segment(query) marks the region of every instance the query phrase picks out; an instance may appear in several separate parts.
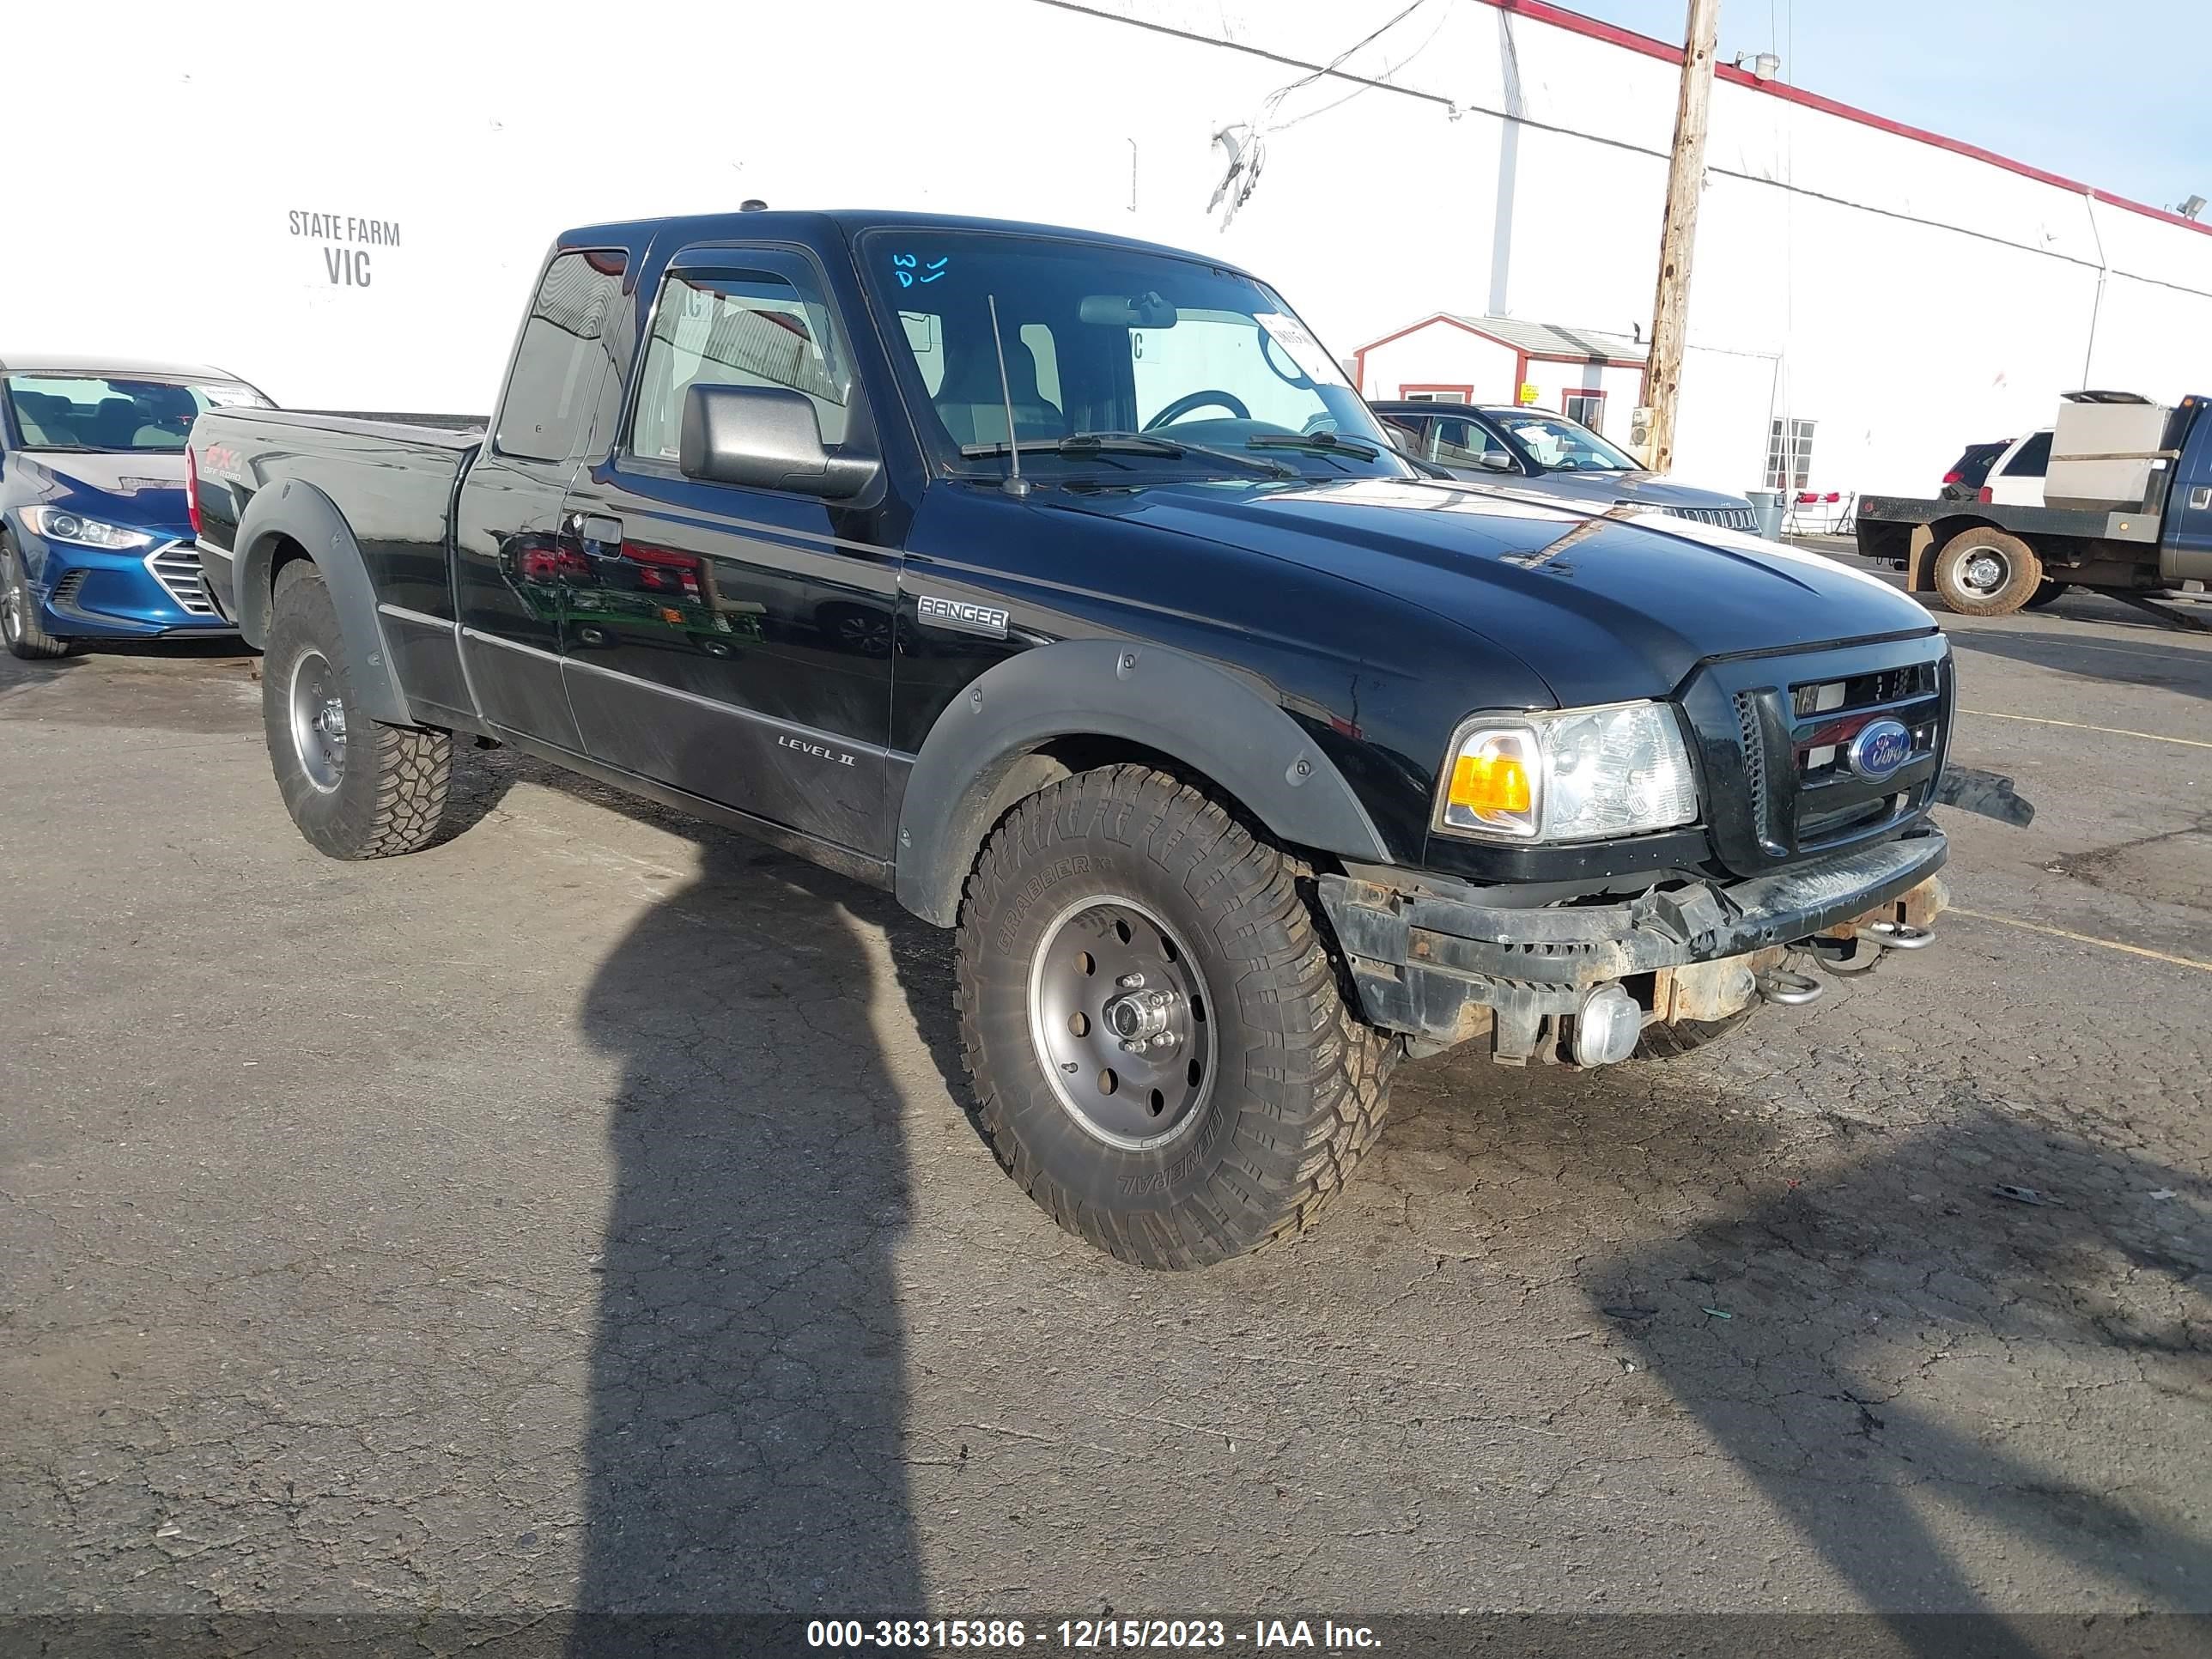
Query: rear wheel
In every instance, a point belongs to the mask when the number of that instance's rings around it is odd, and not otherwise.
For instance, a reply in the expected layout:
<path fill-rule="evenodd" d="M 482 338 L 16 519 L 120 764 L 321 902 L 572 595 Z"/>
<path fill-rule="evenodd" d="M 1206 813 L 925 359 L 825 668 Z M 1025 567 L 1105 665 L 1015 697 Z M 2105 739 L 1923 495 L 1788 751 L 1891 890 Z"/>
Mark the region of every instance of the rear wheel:
<path fill-rule="evenodd" d="M 1395 1043 L 1361 1023 L 1346 1000 L 1290 861 L 1198 791 L 1146 766 L 1125 765 L 1083 773 L 1020 803 L 988 842 L 966 887 L 958 936 L 961 1033 L 981 1127 L 1005 1168 L 1061 1227 L 1127 1261 L 1153 1268 L 1194 1268 L 1250 1250 L 1305 1226 L 1338 1191 L 1380 1132 Z"/>
<path fill-rule="evenodd" d="M 2070 583 L 2045 577 L 2035 592 L 2026 602 L 2025 609 L 2040 609 L 2049 605 L 2067 592 Z"/>
<path fill-rule="evenodd" d="M 1955 534 L 1937 554 L 1932 574 L 1936 589 L 1948 609 L 1963 615 L 1992 617 L 2013 614 L 2032 601 L 2044 583 L 2041 562 L 2029 544 L 2021 538 L 1988 526 L 1973 526 Z"/>
<path fill-rule="evenodd" d="M 437 829 L 446 802 L 451 765 L 451 737 L 447 732 L 387 725 L 371 719 L 362 708 L 335 606 L 322 577 L 311 563 L 295 560 L 278 573 L 262 678 L 264 731 L 275 776 L 288 810 L 306 839 L 327 855 L 343 860 L 371 859 L 411 852 L 428 842 Z"/>
<path fill-rule="evenodd" d="M 27 571 L 12 542 L 0 536 L 0 639 L 12 655 L 27 660 L 52 659 L 65 655 L 71 647 L 70 641 L 47 634 L 39 622 L 37 601 L 29 588 Z"/>

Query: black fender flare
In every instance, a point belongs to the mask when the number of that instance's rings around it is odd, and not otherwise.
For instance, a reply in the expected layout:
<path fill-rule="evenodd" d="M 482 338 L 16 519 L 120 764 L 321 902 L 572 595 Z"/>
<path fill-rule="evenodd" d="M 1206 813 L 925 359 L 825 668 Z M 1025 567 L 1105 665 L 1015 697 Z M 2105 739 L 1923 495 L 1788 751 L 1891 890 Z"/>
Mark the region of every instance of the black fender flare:
<path fill-rule="evenodd" d="M 1125 739 L 1179 761 L 1213 781 L 1282 842 L 1378 865 L 1394 861 L 1366 807 L 1309 732 L 1251 684 L 1193 656 L 1157 646 L 1092 639 L 1037 646 L 1000 663 L 973 681 L 937 718 L 915 760 L 900 807 L 894 890 L 904 907 L 939 927 L 954 925 L 965 878 L 991 823 L 1017 799 L 1051 781 L 1051 775 L 1021 763 L 1054 738 L 1080 736 Z"/>
<path fill-rule="evenodd" d="M 354 685 L 368 715 L 386 724 L 411 726 L 416 723 L 394 669 L 364 556 L 342 512 L 325 492 L 298 479 L 287 479 L 259 489 L 240 516 L 234 540 L 234 593 L 238 628 L 246 642 L 258 649 L 265 648 L 272 595 L 272 562 L 279 539 L 289 538 L 306 551 L 326 584 L 338 615 Z"/>

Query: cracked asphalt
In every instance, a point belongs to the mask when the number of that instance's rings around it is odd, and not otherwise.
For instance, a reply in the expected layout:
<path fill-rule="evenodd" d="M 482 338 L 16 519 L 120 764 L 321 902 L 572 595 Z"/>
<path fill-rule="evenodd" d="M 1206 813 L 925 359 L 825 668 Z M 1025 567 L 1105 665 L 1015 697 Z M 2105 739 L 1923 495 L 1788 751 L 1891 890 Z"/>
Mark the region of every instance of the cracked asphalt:
<path fill-rule="evenodd" d="M 1000 1176 L 960 1108 L 945 938 L 838 877 L 499 753 L 468 758 L 458 832 L 421 855 L 369 866 L 324 861 L 289 827 L 266 770 L 250 657 L 224 650 L 100 652 L 0 672 L 0 1613 L 630 1612 L 1370 1613 L 1462 1610 L 2063 1614 L 2124 1631 L 2143 1614 L 2212 1612 L 2212 637 L 2160 630 L 2111 602 L 2073 594 L 2046 612 L 1950 625 L 1961 662 L 1958 760 L 2011 775 L 2039 812 L 2027 830 L 1951 812 L 1953 902 L 1937 945 L 1686 1060 L 1570 1075 L 1452 1055 L 1403 1066 L 1381 1148 L 1312 1234 L 1203 1275 L 1146 1276 L 1064 1237 Z"/>

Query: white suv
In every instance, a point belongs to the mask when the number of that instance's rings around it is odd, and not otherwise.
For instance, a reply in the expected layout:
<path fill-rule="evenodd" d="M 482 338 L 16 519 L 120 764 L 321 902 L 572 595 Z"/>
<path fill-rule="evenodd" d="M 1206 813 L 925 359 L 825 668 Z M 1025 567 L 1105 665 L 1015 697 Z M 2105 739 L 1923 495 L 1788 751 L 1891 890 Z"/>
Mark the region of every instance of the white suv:
<path fill-rule="evenodd" d="M 1980 498 L 1990 504 L 2037 507 L 2045 505 L 2045 484 L 2053 438 L 2053 429 L 2045 428 L 2014 440 L 1992 465 L 1985 478 Z"/>

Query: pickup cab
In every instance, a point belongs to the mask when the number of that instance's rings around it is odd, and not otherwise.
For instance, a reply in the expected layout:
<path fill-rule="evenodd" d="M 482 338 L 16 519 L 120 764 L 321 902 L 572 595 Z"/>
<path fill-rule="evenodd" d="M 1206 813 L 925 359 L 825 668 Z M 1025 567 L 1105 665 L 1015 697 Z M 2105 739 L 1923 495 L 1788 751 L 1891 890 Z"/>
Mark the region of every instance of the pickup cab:
<path fill-rule="evenodd" d="M 1588 511 L 1519 490 L 1418 477 L 1283 298 L 1219 259 L 1068 229 L 890 214 L 764 212 L 599 225 L 564 234 L 543 264 L 495 411 L 481 433 L 234 408 L 203 416 L 190 442 L 194 521 L 211 592 L 264 660 L 264 725 L 277 787 L 305 837 L 332 857 L 368 859 L 422 848 L 439 823 L 456 738 L 498 743 L 743 830 L 892 892 L 916 915 L 955 932 L 960 1026 L 979 1124 L 1016 1180 L 1067 1230 L 1133 1263 L 1192 1267 L 1249 1249 L 1309 1224 L 1378 1134 L 1395 1062 L 1464 1042 L 1513 1066 L 1672 1057 L 1930 937 L 1946 841 L 1929 820 L 1954 706 L 1951 658 L 1925 612 L 1867 574 L 1631 504 Z"/>

